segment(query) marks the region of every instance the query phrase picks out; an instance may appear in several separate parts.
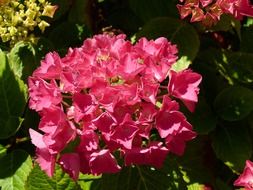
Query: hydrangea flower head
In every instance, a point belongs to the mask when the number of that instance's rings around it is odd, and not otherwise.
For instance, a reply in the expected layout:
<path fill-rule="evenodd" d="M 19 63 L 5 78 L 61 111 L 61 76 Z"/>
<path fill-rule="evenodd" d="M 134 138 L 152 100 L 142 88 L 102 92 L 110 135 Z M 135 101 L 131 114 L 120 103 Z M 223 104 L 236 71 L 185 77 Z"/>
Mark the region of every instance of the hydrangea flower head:
<path fill-rule="evenodd" d="M 180 0 L 180 4 L 177 5 L 177 7 L 181 16 L 181 20 L 191 15 L 191 17 L 190 21 L 192 22 L 196 22 L 201 21 L 204 25 L 208 26 L 212 26 L 220 20 L 220 16 L 223 14 L 231 14 L 237 19 L 241 20 L 243 16 L 249 16 L 253 17 L 253 5 L 250 4 L 250 0 Z"/>
<path fill-rule="evenodd" d="M 198 100 L 199 86 L 202 76 L 190 70 L 185 70 L 177 73 L 171 69 L 177 58 L 177 47 L 162 37 L 155 40 L 149 40 L 142 38 L 134 45 L 125 39 L 125 35 L 112 36 L 100 34 L 85 40 L 81 47 L 69 50 L 66 56 L 62 58 L 55 52 L 47 54 L 41 64 L 29 79 L 30 107 L 40 113 L 41 119 L 38 132 L 31 129 L 30 133 L 33 143 L 37 148 L 37 161 L 50 177 L 53 173 L 55 162 L 59 163 L 62 167 L 73 179 L 77 180 L 79 172 L 92 174 L 113 173 L 120 171 L 123 166 L 118 165 L 118 159 L 123 159 L 125 167 L 132 164 L 143 165 L 150 165 L 156 167 L 162 167 L 164 161 L 169 152 L 179 155 L 183 155 L 186 142 L 194 138 L 196 134 L 182 112 L 180 112 L 180 107 L 176 100 L 170 99 L 173 97 L 182 101 L 191 112 Z M 116 153 L 120 153 L 120 158 L 116 158 Z"/>
<path fill-rule="evenodd" d="M 36 40 L 35 36 L 31 33 L 37 26 L 43 33 L 45 29 L 50 25 L 46 20 L 42 18 L 43 16 L 52 18 L 58 6 L 51 5 L 48 1 L 44 0 L 22 0 L 24 1 L 18 0 L 2 0 L 0 3 L 0 37 L 3 42 L 10 42 L 11 47 L 17 42 L 22 40 L 26 40 L 30 41 L 35 42 Z"/>

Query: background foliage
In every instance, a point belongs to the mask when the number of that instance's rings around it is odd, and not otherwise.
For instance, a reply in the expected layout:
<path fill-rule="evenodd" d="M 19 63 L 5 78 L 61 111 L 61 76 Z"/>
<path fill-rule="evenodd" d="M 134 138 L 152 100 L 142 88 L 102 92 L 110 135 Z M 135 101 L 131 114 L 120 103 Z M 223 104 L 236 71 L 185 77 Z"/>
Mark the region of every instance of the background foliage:
<path fill-rule="evenodd" d="M 199 190 L 208 187 L 217 190 L 227 190 L 234 189 L 233 182 L 243 170 L 246 159 L 252 159 L 253 112 L 253 23 L 251 18 L 246 18 L 240 22 L 229 16 L 225 15 L 217 25 L 211 28 L 205 28 L 197 23 L 191 24 L 186 20 L 180 20 L 176 6 L 178 0 L 71 0 L 52 0 L 52 4 L 58 5 L 58 9 L 53 19 L 50 20 L 51 26 L 46 29 L 44 33 L 39 33 L 40 38 L 37 44 L 22 41 L 11 47 L 6 43 L 0 42 L 0 107 L 0 190 L 23 190 L 54 189 L 115 190 L 173 190 L 180 189 Z M 58 166 L 54 177 L 50 179 L 33 161 L 34 155 L 34 148 L 30 141 L 28 128 L 37 128 L 39 119 L 37 114 L 28 109 L 27 78 L 39 64 L 40 60 L 50 51 L 58 51 L 63 57 L 69 47 L 80 46 L 85 38 L 101 32 L 114 33 L 126 33 L 129 39 L 134 42 L 143 36 L 151 39 L 163 36 L 167 38 L 178 46 L 179 52 L 178 70 L 189 66 L 203 76 L 200 93 L 200 100 L 194 114 L 190 113 L 185 109 L 185 113 L 199 135 L 195 140 L 187 144 L 186 153 L 181 157 L 169 155 L 163 168 L 159 170 L 148 167 L 127 167 L 118 174 L 97 176 L 81 175 L 77 182 L 72 181 Z"/>

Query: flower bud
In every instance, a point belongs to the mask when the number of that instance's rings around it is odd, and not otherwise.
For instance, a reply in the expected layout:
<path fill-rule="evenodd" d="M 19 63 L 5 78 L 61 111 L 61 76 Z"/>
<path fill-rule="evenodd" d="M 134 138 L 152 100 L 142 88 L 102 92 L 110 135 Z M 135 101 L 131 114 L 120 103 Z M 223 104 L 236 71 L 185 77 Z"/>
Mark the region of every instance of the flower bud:
<path fill-rule="evenodd" d="M 10 41 L 10 45 L 14 45 L 17 41 L 22 40 L 27 40 L 35 42 L 37 41 L 37 37 L 36 37 L 30 33 L 37 27 L 44 33 L 46 27 L 50 25 L 48 22 L 44 21 L 42 16 L 44 16 L 52 18 L 58 6 L 53 6 L 46 0 L 22 0 L 24 1 L 16 0 L 11 1 L 7 0 L 0 0 L 0 13 L 1 11 L 0 20 L 0 37 L 4 43 Z"/>
<path fill-rule="evenodd" d="M 46 5 L 42 13 L 43 16 L 47 16 L 48 17 L 53 18 L 54 14 L 58 7 L 57 6 L 47 5 Z"/>
<path fill-rule="evenodd" d="M 38 24 L 38 27 L 42 30 L 40 31 L 44 32 L 46 27 L 50 26 L 50 24 L 43 20 Z"/>

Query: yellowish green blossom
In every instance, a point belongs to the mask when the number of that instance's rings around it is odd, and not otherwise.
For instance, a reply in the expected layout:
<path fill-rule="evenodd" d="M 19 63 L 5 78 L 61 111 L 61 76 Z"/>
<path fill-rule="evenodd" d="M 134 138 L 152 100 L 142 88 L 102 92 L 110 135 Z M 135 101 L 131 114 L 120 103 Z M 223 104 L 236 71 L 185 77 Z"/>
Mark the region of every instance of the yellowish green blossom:
<path fill-rule="evenodd" d="M 0 37 L 3 42 L 10 42 L 10 45 L 14 45 L 17 41 L 25 40 L 29 41 L 36 42 L 37 38 L 35 36 L 32 32 L 37 26 L 43 33 L 46 30 L 44 29 L 50 25 L 46 20 L 42 18 L 48 17 L 52 18 L 54 14 L 57 7 L 52 5 L 46 0 L 0 0 Z"/>

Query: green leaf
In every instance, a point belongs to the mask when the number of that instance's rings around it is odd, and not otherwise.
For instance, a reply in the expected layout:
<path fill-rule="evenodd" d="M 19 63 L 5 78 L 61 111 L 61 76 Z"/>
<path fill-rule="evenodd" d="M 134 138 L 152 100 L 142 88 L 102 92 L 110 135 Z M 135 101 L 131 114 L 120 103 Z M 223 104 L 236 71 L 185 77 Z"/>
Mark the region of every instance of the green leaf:
<path fill-rule="evenodd" d="M 233 189 L 229 187 L 225 182 L 218 178 L 216 180 L 216 185 L 215 183 L 217 190 L 231 190 Z"/>
<path fill-rule="evenodd" d="M 4 146 L 0 144 L 0 159 L 4 156 L 6 155 L 7 150 Z"/>
<path fill-rule="evenodd" d="M 37 66 L 36 51 L 31 43 L 27 42 L 22 42 L 22 41 L 15 44 L 15 45 L 11 50 L 8 56 L 11 69 L 14 71 L 15 75 L 19 77 L 20 78 L 22 77 L 23 80 L 26 81 L 27 77 L 30 76 Z"/>
<path fill-rule="evenodd" d="M 125 32 L 128 33 L 135 33 L 138 31 L 139 27 L 143 25 L 142 21 L 136 16 L 132 10 L 126 7 L 121 7 L 123 8 L 116 8 L 110 11 L 108 17 L 109 22 L 111 23 L 114 28 L 119 28 Z"/>
<path fill-rule="evenodd" d="M 1 107 L 0 112 L 0 127 L 1 131 L 0 135 L 0 139 L 4 139 L 9 137 L 15 133 L 19 128 L 20 127 L 22 122 L 23 122 L 22 116 L 26 105 L 27 99 L 27 87 L 24 83 L 23 81 L 16 77 L 14 73 L 11 69 L 6 57 L 4 53 L 0 51 L 0 103 Z"/>
<path fill-rule="evenodd" d="M 167 17 L 160 17 L 149 21 L 146 25 L 144 25 L 142 29 L 137 35 L 138 38 L 142 37 L 146 37 L 149 39 L 154 39 L 160 37 L 165 37 L 169 39 L 172 43 L 177 45 L 179 52 L 179 57 L 186 56 L 188 60 L 193 60 L 198 52 L 200 43 L 198 35 L 195 29 L 189 24 L 185 22 L 178 19 L 175 19 Z"/>
<path fill-rule="evenodd" d="M 178 12 L 175 7 L 177 2 L 174 0 L 169 0 L 171 1 L 165 0 L 158 0 L 160 1 L 154 0 L 137 0 L 139 1 L 133 0 L 128 0 L 129 6 L 134 12 L 142 21 L 146 22 L 152 19 L 152 18 L 166 16 L 175 16 L 175 18 L 178 14 Z M 171 8 L 172 6 L 173 8 L 173 9 Z"/>
<path fill-rule="evenodd" d="M 75 0 L 73 3 L 69 12 L 68 19 L 71 22 L 80 23 L 85 24 L 91 26 L 89 15 L 90 14 L 86 14 L 90 11 L 89 9 L 91 5 L 91 2 L 88 0 Z"/>
<path fill-rule="evenodd" d="M 208 134 L 210 131 L 214 130 L 217 124 L 217 118 L 211 109 L 211 108 L 203 96 L 199 96 L 199 100 L 196 106 L 195 112 L 193 113 L 186 112 L 187 120 L 188 118 L 189 122 L 193 125 L 194 132 L 195 131 L 200 135 Z"/>
<path fill-rule="evenodd" d="M 28 109 L 26 109 L 24 117 L 24 120 L 22 124 L 22 130 L 26 132 L 27 134 L 30 128 L 35 129 L 37 129 L 38 124 L 39 126 L 40 117 L 38 113 L 34 110 Z"/>
<path fill-rule="evenodd" d="M 216 49 L 209 49 L 201 55 L 203 61 L 207 62 L 209 65 L 213 65 L 226 80 L 231 84 L 233 84 L 237 82 L 248 84 L 253 83 L 253 53 L 238 52 L 224 51 Z"/>
<path fill-rule="evenodd" d="M 249 27 L 253 25 L 253 19 L 251 17 L 247 17 L 246 20 L 246 21 L 243 26 L 245 27 Z"/>
<path fill-rule="evenodd" d="M 214 67 L 216 74 L 218 70 L 221 75 L 221 76 L 225 78 L 229 84 L 243 83 L 248 84 L 252 84 L 253 82 L 253 53 L 237 52 L 227 51 L 216 49 L 211 48 L 206 51 L 200 53 L 198 57 L 199 58 L 200 58 L 203 65 L 205 64 L 210 67 Z M 207 87 L 212 88 L 217 85 L 215 85 L 211 84 Z M 205 77 L 203 77 L 203 80 L 205 80 Z"/>
<path fill-rule="evenodd" d="M 223 60 L 218 62 L 218 65 L 219 63 L 221 67 L 219 68 L 223 69 L 224 74 L 230 77 L 231 78 L 244 83 L 253 83 L 253 55 L 252 53 L 236 52 L 232 52 L 224 51 L 222 57 L 223 55 Z"/>
<path fill-rule="evenodd" d="M 182 56 L 175 64 L 173 64 L 171 69 L 177 72 L 179 72 L 186 69 L 190 66 L 191 62 L 191 61 L 188 60 L 186 56 Z"/>
<path fill-rule="evenodd" d="M 32 160 L 28 153 L 25 152 L 21 150 L 16 150 L 11 153 L 0 159 L 0 178 L 1 182 L 0 185 L 2 188 L 2 190 L 25 190 L 25 184 L 28 176 L 32 168 Z"/>
<path fill-rule="evenodd" d="M 217 74 L 217 67 L 215 62 L 217 55 L 217 50 L 213 49 L 209 49 L 204 51 L 200 51 L 197 58 L 196 57 L 195 64 L 192 66 L 196 66 L 194 70 L 202 75 L 201 90 L 201 94 L 203 93 L 207 102 L 209 105 L 213 105 L 213 102 L 216 97 L 218 93 L 226 87 L 227 87 L 227 83 L 221 75 Z"/>
<path fill-rule="evenodd" d="M 242 38 L 240 46 L 241 50 L 241 51 L 246 52 L 253 53 L 253 45 L 252 47 L 253 41 L 253 26 L 249 26 L 251 27 L 247 27 L 243 28 L 242 33 Z"/>
<path fill-rule="evenodd" d="M 224 126 L 217 127 L 215 132 L 213 136 L 213 140 L 212 145 L 217 157 L 221 160 L 230 168 L 235 172 L 240 172 L 244 169 L 245 161 L 251 157 L 252 153 L 252 144 L 250 136 L 246 127 L 242 125 L 240 126 L 230 126 L 222 127 Z"/>
<path fill-rule="evenodd" d="M 79 186 L 80 184 L 81 189 L 86 190 L 99 190 L 100 188 L 101 176 L 88 175 L 80 174 L 78 182 Z"/>
<path fill-rule="evenodd" d="M 49 38 L 54 45 L 55 48 L 59 50 L 62 50 L 64 54 L 66 53 L 66 49 L 67 49 L 71 46 L 76 46 L 82 44 L 84 38 L 88 36 L 89 34 L 89 32 L 86 26 L 82 25 L 79 25 L 73 22 L 64 22 L 55 27 L 49 35 Z"/>
<path fill-rule="evenodd" d="M 133 190 L 131 189 L 140 190 L 172 190 L 185 189 L 186 187 L 176 161 L 173 159 L 168 159 L 164 165 L 163 169 L 156 169 L 148 167 L 143 166 L 129 167 L 124 168 L 120 173 L 103 175 L 100 184 L 100 190 L 108 189 L 113 190 Z M 94 190 L 91 187 L 90 190 Z"/>
<path fill-rule="evenodd" d="M 233 29 L 235 30 L 237 34 L 239 39 L 241 39 L 241 25 L 239 20 L 235 19 L 232 15 L 224 14 L 223 14 L 220 19 L 219 22 L 210 29 L 212 32 L 215 31 L 233 31 Z"/>
<path fill-rule="evenodd" d="M 214 102 L 214 106 L 216 111 L 222 119 L 229 121 L 235 121 L 240 120 L 244 118 L 250 114 L 253 109 L 253 91 L 250 89 L 240 86 L 233 86 L 227 88 L 220 92 L 216 98 Z"/>
<path fill-rule="evenodd" d="M 201 184 L 213 184 L 212 177 L 213 174 L 212 167 L 213 169 L 216 157 L 209 153 L 212 151 L 212 147 L 208 144 L 207 145 L 207 141 L 204 137 L 200 136 L 197 136 L 199 137 L 191 141 L 186 144 L 185 154 L 181 157 L 177 157 L 177 163 L 179 166 L 180 170 L 183 175 L 183 178 L 186 183 L 189 184 L 196 182 L 200 183 Z"/>
<path fill-rule="evenodd" d="M 203 190 L 205 187 L 205 185 L 197 183 L 195 183 L 187 186 L 187 190 Z"/>
<path fill-rule="evenodd" d="M 60 167 L 60 166 L 57 165 L 55 173 L 53 177 L 51 178 L 50 178 L 42 171 L 38 165 L 36 165 L 31 172 L 28 178 L 27 185 L 27 190 L 73 190 L 79 190 L 80 188 L 78 184 L 71 179 L 68 175 L 69 174 L 64 173 Z"/>
<path fill-rule="evenodd" d="M 40 37 L 40 38 L 37 43 L 36 46 L 36 47 L 38 51 L 38 55 L 39 59 L 43 58 L 45 55 L 46 54 L 51 51 L 55 51 L 53 50 L 55 49 L 53 43 L 48 39 L 44 37 Z"/>

